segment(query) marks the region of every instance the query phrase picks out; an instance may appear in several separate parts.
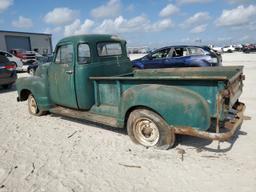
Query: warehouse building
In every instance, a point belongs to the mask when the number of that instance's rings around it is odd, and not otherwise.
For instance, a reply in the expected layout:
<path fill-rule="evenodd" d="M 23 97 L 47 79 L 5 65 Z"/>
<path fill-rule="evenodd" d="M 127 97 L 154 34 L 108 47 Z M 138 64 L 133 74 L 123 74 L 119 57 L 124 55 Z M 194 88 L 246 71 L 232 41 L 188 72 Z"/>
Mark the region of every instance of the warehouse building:
<path fill-rule="evenodd" d="M 48 54 L 52 53 L 52 35 L 50 34 L 36 33 L 24 32 L 8 31 L 4 31 L 0 30 L 0 50 L 9 51 L 12 49 L 21 49 L 29 51 L 35 51 L 41 54 Z"/>

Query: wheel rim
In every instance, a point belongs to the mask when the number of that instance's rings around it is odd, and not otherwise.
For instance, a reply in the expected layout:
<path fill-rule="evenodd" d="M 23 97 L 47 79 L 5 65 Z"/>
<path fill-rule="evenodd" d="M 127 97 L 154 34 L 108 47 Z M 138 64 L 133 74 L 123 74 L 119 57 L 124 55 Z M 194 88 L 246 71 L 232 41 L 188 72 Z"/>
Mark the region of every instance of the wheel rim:
<path fill-rule="evenodd" d="M 37 112 L 37 105 L 35 100 L 34 97 L 31 97 L 29 105 L 30 109 L 30 111 L 34 114 L 38 113 Z"/>
<path fill-rule="evenodd" d="M 159 140 L 159 136 L 160 136 L 158 128 L 155 123 L 151 120 L 147 118 L 139 118 L 141 119 L 137 119 L 133 127 L 134 136 L 139 143 L 145 146 L 151 147 L 152 146 L 156 145 Z"/>
<path fill-rule="evenodd" d="M 34 74 L 34 70 L 32 69 L 30 69 L 29 72 L 32 76 Z"/>

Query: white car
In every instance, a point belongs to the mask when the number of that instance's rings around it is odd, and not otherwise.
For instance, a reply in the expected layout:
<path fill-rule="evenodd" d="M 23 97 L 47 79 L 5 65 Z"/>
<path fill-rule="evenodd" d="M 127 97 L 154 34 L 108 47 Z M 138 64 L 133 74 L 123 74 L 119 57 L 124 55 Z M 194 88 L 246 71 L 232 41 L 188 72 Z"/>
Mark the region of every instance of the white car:
<path fill-rule="evenodd" d="M 222 49 L 224 53 L 225 52 L 231 53 L 235 51 L 235 47 L 232 45 L 228 46 L 224 46 Z"/>
<path fill-rule="evenodd" d="M 9 53 L 4 51 L 0 51 L 0 55 L 4 56 L 10 61 L 14 62 L 16 65 L 16 70 L 19 71 L 23 71 L 25 70 L 23 66 L 23 62 L 17 57 Z"/>
<path fill-rule="evenodd" d="M 218 47 L 212 46 L 210 47 L 215 51 L 219 53 L 222 53 L 222 47 Z"/>

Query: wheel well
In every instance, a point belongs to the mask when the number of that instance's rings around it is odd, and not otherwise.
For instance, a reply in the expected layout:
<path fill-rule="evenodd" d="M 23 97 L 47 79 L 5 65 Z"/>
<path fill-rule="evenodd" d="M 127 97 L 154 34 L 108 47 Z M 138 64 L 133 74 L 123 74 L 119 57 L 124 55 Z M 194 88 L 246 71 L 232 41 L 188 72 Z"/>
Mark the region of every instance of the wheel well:
<path fill-rule="evenodd" d="M 24 101 L 28 99 L 28 97 L 31 93 L 32 92 L 26 89 L 25 89 L 21 91 L 20 94 L 20 101 Z"/>
<path fill-rule="evenodd" d="M 164 119 L 161 114 L 158 113 L 158 112 L 151 108 L 146 106 L 134 106 L 130 108 L 127 110 L 127 111 L 125 115 L 125 119 L 124 126 L 126 129 L 127 121 L 128 119 L 130 114 L 131 114 L 132 111 L 139 109 L 144 109 L 149 110 L 157 114 Z"/>

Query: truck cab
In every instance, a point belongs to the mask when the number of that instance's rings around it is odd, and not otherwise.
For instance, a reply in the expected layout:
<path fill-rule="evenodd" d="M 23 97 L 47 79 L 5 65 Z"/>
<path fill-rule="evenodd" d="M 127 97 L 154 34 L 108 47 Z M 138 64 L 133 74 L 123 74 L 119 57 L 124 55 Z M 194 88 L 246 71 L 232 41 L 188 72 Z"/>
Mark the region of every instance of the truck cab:
<path fill-rule="evenodd" d="M 208 139 L 224 141 L 231 137 L 242 122 L 242 113 L 245 106 L 237 101 L 242 93 L 243 82 L 243 67 L 239 66 L 231 67 L 207 67 L 193 68 L 132 70 L 132 64 L 127 56 L 126 41 L 112 35 L 80 35 L 65 38 L 59 41 L 55 49 L 53 61 L 39 66 L 34 76 L 17 79 L 18 102 L 28 100 L 29 112 L 33 115 L 39 116 L 49 112 L 74 118 L 82 119 L 119 128 L 126 128 L 131 139 L 136 143 L 149 147 L 169 148 L 174 145 L 176 134 L 191 135 Z M 230 128 L 220 133 L 220 125 L 225 121 Z M 235 124 L 226 121 L 231 114 Z M 215 124 L 215 132 L 208 131 L 212 124 Z"/>
<path fill-rule="evenodd" d="M 105 35 L 87 35 L 85 39 L 84 36 L 79 36 L 66 38 L 60 41 L 56 47 L 54 59 L 48 69 L 49 93 L 52 102 L 64 106 L 76 109 L 89 110 L 95 102 L 94 99 L 93 82 L 88 78 L 94 76 L 116 76 L 122 74 L 131 73 L 132 69 L 131 64 L 126 51 L 126 41 L 122 40 L 115 36 Z"/>

